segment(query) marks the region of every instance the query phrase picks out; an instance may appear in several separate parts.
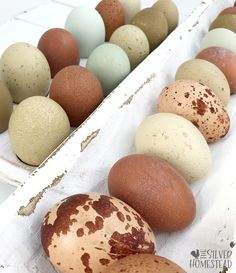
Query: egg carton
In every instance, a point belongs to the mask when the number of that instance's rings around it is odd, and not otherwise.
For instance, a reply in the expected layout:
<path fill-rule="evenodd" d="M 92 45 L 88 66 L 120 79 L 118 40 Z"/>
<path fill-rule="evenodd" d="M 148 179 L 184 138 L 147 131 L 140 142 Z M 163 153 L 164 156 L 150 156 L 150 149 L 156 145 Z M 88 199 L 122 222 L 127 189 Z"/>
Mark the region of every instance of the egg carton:
<path fill-rule="evenodd" d="M 40 240 L 40 228 L 43 217 L 54 204 L 65 197 L 76 193 L 93 192 L 107 193 L 107 176 L 112 165 L 119 159 L 128 154 L 135 153 L 134 144 L 134 138 L 137 127 L 145 117 L 156 111 L 157 98 L 164 86 L 173 81 L 177 68 L 185 61 L 194 57 L 200 51 L 200 41 L 207 31 L 210 24 L 222 9 L 233 5 L 234 1 L 226 0 L 208 0 L 200 3 L 188 19 L 175 30 L 160 47 L 150 54 L 115 90 L 90 117 L 90 118 L 71 134 L 69 138 L 38 168 L 23 183 L 0 207 L 0 272 L 7 273 L 17 273 L 56 272 L 43 253 Z M 236 97 L 232 96 L 227 107 L 231 121 L 231 128 L 229 134 L 222 140 L 210 146 L 213 159 L 213 164 L 209 175 L 200 181 L 190 184 L 196 199 L 198 209 L 196 218 L 193 224 L 181 232 L 156 234 L 158 246 L 158 254 L 173 260 L 188 272 L 195 273 L 216 273 L 221 272 L 236 273 L 236 252 L 234 246 L 236 231 L 236 175 L 234 171 L 236 147 L 235 143 L 236 131 Z"/>

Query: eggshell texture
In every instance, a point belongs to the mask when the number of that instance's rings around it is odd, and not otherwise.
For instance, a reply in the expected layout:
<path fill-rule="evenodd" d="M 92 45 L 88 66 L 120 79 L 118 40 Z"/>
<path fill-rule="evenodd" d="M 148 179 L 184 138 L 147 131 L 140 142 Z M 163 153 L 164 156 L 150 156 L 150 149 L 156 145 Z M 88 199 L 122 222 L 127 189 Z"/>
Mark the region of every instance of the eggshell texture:
<path fill-rule="evenodd" d="M 0 60 L 0 77 L 4 82 L 8 88 L 15 103 L 18 103 L 25 99 L 29 97 L 34 96 L 40 95 L 45 96 L 48 92 L 51 77 L 49 65 L 45 57 L 40 50 L 33 46 L 29 44 L 25 43 L 15 43 L 6 49 L 3 54 Z"/>
<path fill-rule="evenodd" d="M 197 58 L 206 60 L 214 64 L 223 72 L 227 79 L 229 84 L 231 93 L 236 93 L 236 54 L 233 52 L 225 48 L 219 47 L 210 47 L 203 50 L 196 56 Z"/>
<path fill-rule="evenodd" d="M 117 261 L 108 267 L 103 273 L 118 273 L 122 272 L 127 273 L 187 273 L 175 263 L 163 257 L 149 254 L 139 254 L 137 255 L 131 255 L 124 258 L 118 261 Z"/>
<path fill-rule="evenodd" d="M 87 194 L 79 194 L 66 198 L 52 208 L 45 217 L 41 230 L 41 238 L 43 247 L 52 264 L 63 273 L 67 273 L 73 271 L 79 273 L 89 272 L 94 273 L 99 273 L 106 269 L 106 267 L 117 260 L 132 254 L 141 253 L 147 253 L 154 254 L 156 248 L 154 235 L 150 228 L 137 212 L 123 202 L 115 198 L 95 193 L 89 193 Z"/>
<path fill-rule="evenodd" d="M 168 29 L 170 34 L 178 25 L 179 17 L 179 15 L 178 10 L 176 4 L 171 0 L 159 0 L 155 3 L 154 3 L 153 7 L 158 9 L 159 11 L 163 12 L 166 18 L 168 23 Z"/>
<path fill-rule="evenodd" d="M 10 117 L 11 114 L 13 110 L 13 103 L 12 98 L 8 89 L 4 83 L 0 81 L 0 133 L 4 132 L 8 128 L 8 124 Z"/>
<path fill-rule="evenodd" d="M 232 14 L 236 14 L 236 7 L 231 7 L 227 8 L 222 11 L 221 11 L 219 15 Z"/>
<path fill-rule="evenodd" d="M 96 6 L 96 10 L 99 12 L 103 19 L 105 26 L 106 31 L 106 35 L 105 40 L 108 42 L 113 32 L 119 27 L 125 24 L 125 12 L 119 0 L 103 0 Z"/>
<path fill-rule="evenodd" d="M 108 179 L 108 186 L 110 194 L 120 199 L 128 204 L 143 216 L 153 230 L 168 232 L 176 231 L 184 228 L 193 222 L 196 212 L 196 205 L 193 195 L 189 186 L 183 177 L 172 167 L 166 162 L 155 157 L 144 155 L 131 155 L 123 158 L 114 164 L 110 171 Z"/>
<path fill-rule="evenodd" d="M 128 56 L 130 61 L 131 67 L 133 69 L 148 56 L 149 52 L 149 43 L 147 38 L 144 32 L 139 28 L 135 26 L 131 25 L 126 25 L 118 28 L 112 35 L 110 39 L 110 42 L 119 46 L 125 51 Z"/>
<path fill-rule="evenodd" d="M 20 159 L 27 164 L 36 166 L 42 163 L 53 151 L 70 133 L 70 126 L 68 118 L 62 107 L 52 100 L 51 99 L 39 96 L 35 96 L 25 100 L 20 103 L 12 114 L 9 123 L 9 132 L 10 142 L 13 150 Z"/>
<path fill-rule="evenodd" d="M 228 29 L 234 32 L 236 32 L 236 15 L 234 14 L 224 14 L 219 16 L 214 20 L 210 26 L 209 30 L 215 29 L 218 28 L 223 28 Z"/>
<path fill-rule="evenodd" d="M 178 80 L 164 88 L 160 95 L 158 100 L 158 104 L 157 108 L 159 112 L 165 112 L 177 114 L 182 116 L 192 122 L 200 131 L 204 136 L 208 143 L 212 143 L 224 137 L 228 133 L 230 125 L 229 117 L 225 108 L 221 101 L 214 93 L 210 88 L 196 81 L 190 80 Z"/>
<path fill-rule="evenodd" d="M 122 5 L 125 12 L 125 23 L 128 24 L 130 23 L 132 18 L 141 10 L 141 0 L 120 0 L 121 5 Z"/>
<path fill-rule="evenodd" d="M 190 60 L 183 63 L 178 69 L 176 73 L 175 79 L 177 80 L 188 79 L 197 81 L 206 85 L 211 89 L 213 90 L 215 94 L 219 97 L 225 106 L 227 105 L 229 100 L 230 94 L 230 88 L 227 80 L 225 76 L 217 66 L 212 63 L 205 60 L 199 59 L 193 59 L 195 60 Z"/>
<path fill-rule="evenodd" d="M 123 49 L 118 46 L 114 44 L 109 43 L 105 43 L 98 47 L 92 52 L 87 61 L 86 67 L 96 75 L 100 82 L 102 86 L 104 92 L 106 96 L 114 89 L 118 86 L 121 81 L 130 73 L 130 64 L 129 59 L 127 55 Z"/>
<path fill-rule="evenodd" d="M 68 66 L 57 73 L 51 84 L 50 89 L 50 98 L 51 98 L 61 105 L 67 114 L 70 121 L 71 126 L 79 126 L 96 108 L 103 100 L 103 93 L 101 85 L 96 76 L 87 69 L 79 66 Z"/>
<path fill-rule="evenodd" d="M 176 169 L 189 182 L 199 180 L 207 174 L 211 165 L 211 154 L 208 146 L 203 136 L 195 126 L 189 121 L 181 116 L 170 113 L 158 113 L 148 117 L 141 123 L 136 132 L 135 143 L 137 153 L 155 156 L 166 161 Z"/>
<path fill-rule="evenodd" d="M 145 8 L 139 12 L 135 15 L 131 22 L 131 24 L 135 25 L 144 31 L 148 39 L 151 51 L 155 49 L 167 36 L 168 34 L 168 25 L 167 20 L 164 14 L 156 9 L 152 8 Z"/>
<path fill-rule="evenodd" d="M 41 37 L 38 43 L 38 48 L 42 51 L 46 58 L 49 64 L 51 72 L 51 77 L 53 78 L 57 72 L 61 70 L 61 69 L 70 65 L 74 65 L 79 64 L 80 58 L 80 54 L 79 47 L 75 39 L 70 32 L 60 28 L 53 28 L 45 32 Z"/>
<path fill-rule="evenodd" d="M 228 29 L 222 28 L 218 28 L 210 31 L 205 35 L 201 42 L 201 50 L 202 50 L 209 47 L 222 47 L 232 51 L 236 54 L 236 34 L 232 31 Z M 224 39 L 221 38 L 224 37 Z"/>
<path fill-rule="evenodd" d="M 94 49 L 105 41 L 105 26 L 103 20 L 101 16 L 94 8 L 87 6 L 80 6 L 73 9 L 69 14 L 66 20 L 65 25 L 65 29 L 72 33 L 76 40 L 80 48 L 80 53 L 82 58 L 87 58 Z"/>

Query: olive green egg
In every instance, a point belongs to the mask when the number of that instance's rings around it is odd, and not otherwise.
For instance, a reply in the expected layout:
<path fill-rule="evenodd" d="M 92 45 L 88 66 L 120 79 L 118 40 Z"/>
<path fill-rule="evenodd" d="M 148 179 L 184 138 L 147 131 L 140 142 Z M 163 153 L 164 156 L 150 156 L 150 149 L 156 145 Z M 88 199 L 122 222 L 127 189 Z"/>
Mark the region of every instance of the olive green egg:
<path fill-rule="evenodd" d="M 151 52 L 152 51 L 167 37 L 168 33 L 168 25 L 167 20 L 164 14 L 158 10 L 154 8 L 145 8 L 136 14 L 133 18 L 131 22 L 131 24 L 132 24 L 138 27 L 143 30 L 143 31 L 146 35 L 148 39 L 150 47 Z"/>
<path fill-rule="evenodd" d="M 210 26 L 209 30 L 215 29 L 218 28 L 223 28 L 228 29 L 234 32 L 236 32 L 236 15 L 234 14 L 224 14 L 219 16 L 214 20 Z"/>
<path fill-rule="evenodd" d="M 10 117 L 13 110 L 13 104 L 12 99 L 10 93 L 8 89 L 3 82 L 0 81 L 0 133 L 5 132 L 3 131 L 7 130 Z"/>

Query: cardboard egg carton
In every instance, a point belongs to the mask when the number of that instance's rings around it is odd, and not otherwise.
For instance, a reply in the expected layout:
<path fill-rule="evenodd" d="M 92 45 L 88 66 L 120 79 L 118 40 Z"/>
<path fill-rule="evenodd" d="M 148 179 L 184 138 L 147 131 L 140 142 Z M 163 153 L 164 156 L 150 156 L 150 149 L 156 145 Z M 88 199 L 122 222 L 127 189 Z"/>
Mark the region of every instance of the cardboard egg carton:
<path fill-rule="evenodd" d="M 104 101 L 91 116 L 62 143 L 47 160 L 28 177 L 24 179 L 23 183 L 0 207 L 0 272 L 7 273 L 15 273 L 22 272 L 27 273 L 46 272 L 51 273 L 56 272 L 43 253 L 40 240 L 40 228 L 43 217 L 54 204 L 66 196 L 77 193 L 90 192 L 98 192 L 107 193 L 107 176 L 112 165 L 119 159 L 128 154 L 135 153 L 134 144 L 134 138 L 137 127 L 147 115 L 154 113 L 156 109 L 157 99 L 163 87 L 173 81 L 177 68 L 185 61 L 195 57 L 200 50 L 200 41 L 219 12 L 228 6 L 232 6 L 234 1 L 230 0 L 208 0 L 201 2 L 186 20 L 121 83 Z M 232 96 L 227 107 L 231 121 L 231 128 L 229 134 L 222 140 L 210 146 L 213 160 L 213 164 L 209 175 L 203 179 L 191 185 L 197 204 L 197 216 L 193 224 L 184 230 L 170 234 L 157 234 L 158 254 L 173 260 L 190 273 L 212 273 L 221 272 L 236 273 L 236 252 L 234 246 L 236 234 L 236 184 L 235 161 L 236 147 L 235 143 L 236 135 L 236 97 Z"/>

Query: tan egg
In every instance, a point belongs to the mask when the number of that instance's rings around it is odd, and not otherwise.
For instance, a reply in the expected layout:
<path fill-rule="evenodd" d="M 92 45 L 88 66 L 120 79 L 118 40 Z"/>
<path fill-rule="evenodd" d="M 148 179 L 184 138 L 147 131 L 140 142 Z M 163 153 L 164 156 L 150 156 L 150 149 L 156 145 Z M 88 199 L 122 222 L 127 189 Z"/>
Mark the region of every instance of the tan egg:
<path fill-rule="evenodd" d="M 50 72 L 50 68 L 46 58 L 40 50 L 33 46 L 29 44 L 25 43 L 15 43 L 6 49 L 3 54 L 0 61 L 0 76 L 7 86 L 12 96 L 14 102 L 18 103 L 25 99 L 29 97 L 38 95 L 45 96 L 48 92 L 50 82 L 51 78 Z"/>
<path fill-rule="evenodd" d="M 212 23 L 209 28 L 209 30 L 218 29 L 216 28 L 221 28 L 228 29 L 234 32 L 236 32 L 236 15 L 234 14 L 224 14 L 219 16 L 212 22 Z"/>
<path fill-rule="evenodd" d="M 235 7 L 230 7 L 226 8 L 222 11 L 221 11 L 219 15 L 230 14 L 236 14 L 236 7 L 234 6 Z"/>
<path fill-rule="evenodd" d="M 128 56 L 130 61 L 131 67 L 133 69 L 148 56 L 149 52 L 149 43 L 147 38 L 144 32 L 139 28 L 135 26 L 131 25 L 126 25 L 118 28 L 112 35 L 110 39 L 110 42 L 119 46 L 125 51 Z"/>
<path fill-rule="evenodd" d="M 0 81 L 0 133 L 5 132 L 3 131 L 7 130 L 10 117 L 13 110 L 13 104 L 12 99 L 10 93 L 8 89 L 3 82 Z"/>
<path fill-rule="evenodd" d="M 148 117 L 141 123 L 136 132 L 135 143 L 137 153 L 155 156 L 166 161 L 180 173 L 189 183 L 203 178 L 209 171 L 211 164 L 211 154 L 208 146 L 203 136 L 195 126 L 188 120 L 178 115 L 169 113 L 158 113 Z"/>
<path fill-rule="evenodd" d="M 131 255 L 120 260 L 114 263 L 110 266 L 104 271 L 101 273 L 122 273 L 120 272 L 129 273 L 186 273 L 184 270 L 175 263 L 163 257 L 147 254 L 139 254 L 137 255 Z"/>
<path fill-rule="evenodd" d="M 158 100 L 158 104 L 157 108 L 158 112 L 164 112 L 173 113 L 182 116 L 192 122 L 200 131 L 204 136 L 208 143 L 212 143 L 217 141 L 224 137 L 228 133 L 230 125 L 230 122 L 228 114 L 222 102 L 214 93 L 210 88 L 196 81 L 190 80 L 178 80 L 165 87 L 161 93 Z"/>
<path fill-rule="evenodd" d="M 141 10 L 141 0 L 120 0 L 120 2 L 122 5 L 125 11 L 125 20 L 126 24 L 129 24 L 134 16 Z"/>
<path fill-rule="evenodd" d="M 42 163 L 54 150 L 70 133 L 70 125 L 68 117 L 62 107 L 51 99 L 40 96 L 35 96 L 25 100 L 20 103 L 12 114 L 9 123 L 9 135 L 12 148 L 16 155 L 25 163 L 36 166 Z"/>
<path fill-rule="evenodd" d="M 155 3 L 154 3 L 153 7 L 156 8 L 162 12 L 163 12 L 167 20 L 168 24 L 169 33 L 171 33 L 178 25 L 179 19 L 179 15 L 177 7 L 175 3 L 171 0 L 159 0 Z"/>
<path fill-rule="evenodd" d="M 198 59 L 194 59 L 185 62 L 179 67 L 176 73 L 175 79 L 177 80 L 188 79 L 197 81 L 206 85 L 211 89 L 213 90 L 215 94 L 219 97 L 225 106 L 227 105 L 229 100 L 230 94 L 230 88 L 226 77 L 220 69 L 215 65 L 205 60 Z"/>
<path fill-rule="evenodd" d="M 66 198 L 52 208 L 45 217 L 41 230 L 41 238 L 43 247 L 51 263 L 62 273 L 68 273 L 73 271 L 77 273 L 91 272 L 95 273 L 99 273 L 106 269 L 107 266 L 113 263 L 117 260 L 132 254 L 141 253 L 145 253 L 154 254 L 156 248 L 155 237 L 149 226 L 139 214 L 123 202 L 118 199 L 96 193 L 89 193 L 87 194 L 79 194 Z"/>

